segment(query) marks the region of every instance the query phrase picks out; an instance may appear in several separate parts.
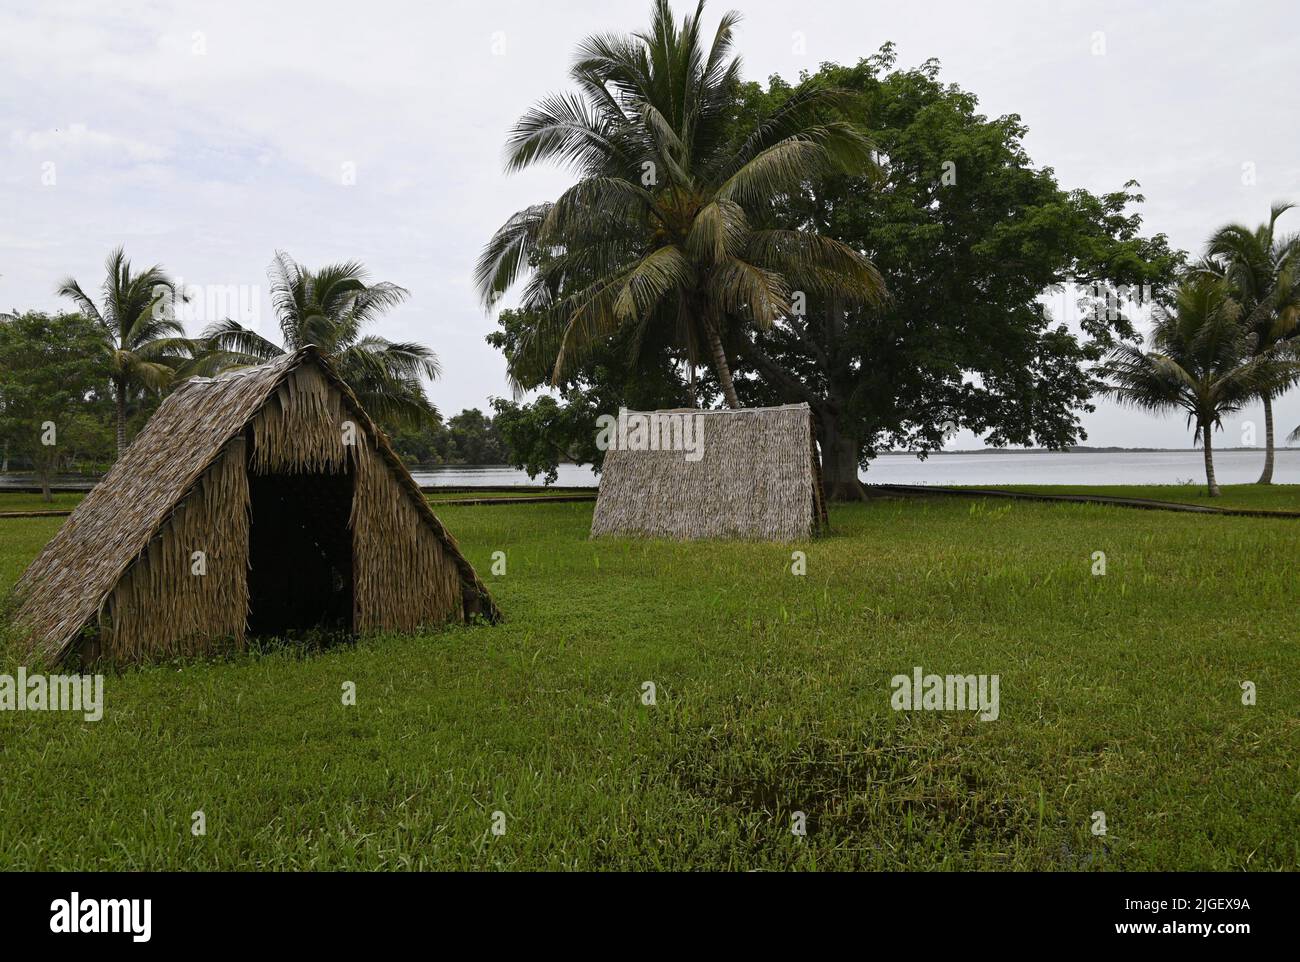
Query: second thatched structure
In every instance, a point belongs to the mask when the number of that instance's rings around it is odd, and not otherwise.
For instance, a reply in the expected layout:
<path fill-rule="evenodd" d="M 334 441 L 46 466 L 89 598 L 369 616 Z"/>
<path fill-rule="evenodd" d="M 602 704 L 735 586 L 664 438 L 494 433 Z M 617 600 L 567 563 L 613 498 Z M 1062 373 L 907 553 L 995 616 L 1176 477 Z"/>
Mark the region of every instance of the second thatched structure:
<path fill-rule="evenodd" d="M 704 538 L 799 541 L 825 530 L 827 522 L 812 412 L 806 403 L 775 407 L 709 411 L 692 409 L 646 412 L 622 411 L 606 432 L 606 451 L 591 532 L 593 537 L 612 535 L 654 537 L 683 540 Z"/>

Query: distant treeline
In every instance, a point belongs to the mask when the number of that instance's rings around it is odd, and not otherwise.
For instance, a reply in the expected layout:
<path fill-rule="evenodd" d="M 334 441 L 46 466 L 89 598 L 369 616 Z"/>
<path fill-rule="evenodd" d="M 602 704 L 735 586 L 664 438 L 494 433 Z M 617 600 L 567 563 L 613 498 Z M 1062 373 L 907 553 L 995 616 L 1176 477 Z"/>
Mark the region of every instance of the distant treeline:
<path fill-rule="evenodd" d="M 439 416 L 430 424 L 414 429 L 399 429 L 391 438 L 394 448 L 407 464 L 424 466 L 441 464 L 456 465 L 491 465 L 508 463 L 510 459 L 494 419 L 476 408 L 467 409 L 445 421 Z"/>

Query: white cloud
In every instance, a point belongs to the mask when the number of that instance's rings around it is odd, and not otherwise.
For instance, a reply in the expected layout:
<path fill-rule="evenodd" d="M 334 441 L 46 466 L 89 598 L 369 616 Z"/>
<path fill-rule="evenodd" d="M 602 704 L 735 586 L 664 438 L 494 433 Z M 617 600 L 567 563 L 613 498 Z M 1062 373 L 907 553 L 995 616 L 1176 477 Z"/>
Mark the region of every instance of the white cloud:
<path fill-rule="evenodd" d="M 134 162 L 158 161 L 168 157 L 169 152 L 166 148 L 134 138 L 92 129 L 84 123 L 72 123 L 62 127 L 37 131 L 15 130 L 11 133 L 10 142 L 12 146 L 43 156 L 62 157 L 88 153 L 101 156 L 107 159 Z"/>
<path fill-rule="evenodd" d="M 569 178 L 545 169 L 507 178 L 501 171 L 501 149 L 509 126 L 539 95 L 566 87 L 573 46 L 590 33 L 644 27 L 649 0 L 567 0 L 562 6 L 515 0 L 428 4 L 372 0 L 362 7 L 336 0 L 93 3 L 54 1 L 0 11 L 0 200 L 6 236 L 0 236 L 0 306 L 54 307 L 53 285 L 68 272 L 97 287 L 104 255 L 120 242 L 139 263 L 161 262 L 193 283 L 265 284 L 264 268 L 278 247 L 310 265 L 358 257 L 379 277 L 408 286 L 413 298 L 387 321 L 382 334 L 427 342 L 441 353 L 445 375 L 433 391 L 441 410 L 453 412 L 507 392 L 503 361 L 481 339 L 491 328 L 469 284 L 475 254 L 494 229 L 517 208 L 558 194 Z M 1142 181 L 1147 229 L 1192 249 L 1225 220 L 1259 221 L 1274 198 L 1300 198 L 1300 126 L 1285 121 L 1300 115 L 1292 39 L 1297 18 L 1292 0 L 1258 0 L 1250 16 L 1210 0 L 1044 4 L 1020 0 L 974 6 L 959 0 L 926 4 L 868 5 L 858 0 L 711 0 L 708 17 L 738 5 L 744 14 L 737 46 L 751 80 L 871 55 L 886 40 L 896 41 L 903 67 L 937 56 L 945 78 L 975 93 L 990 116 L 1017 112 L 1029 127 L 1028 151 L 1037 164 L 1054 167 L 1063 186 L 1113 191 L 1132 176 Z M 1091 444 L 1174 444 L 1187 441 L 1179 424 L 1104 409 L 1088 418 Z M 40 163 L 58 161 L 58 186 L 41 185 Z M 1257 162 L 1258 186 L 1240 186 L 1240 163 Z M 1300 405 L 1288 398 L 1278 423 L 1300 423 Z M 1106 31 L 1106 56 L 1090 55 L 1092 33 Z M 356 163 L 356 186 L 339 183 L 344 161 Z M 505 34 L 505 55 L 492 54 L 495 32 Z M 793 52 L 793 33 L 804 34 L 806 53 Z"/>

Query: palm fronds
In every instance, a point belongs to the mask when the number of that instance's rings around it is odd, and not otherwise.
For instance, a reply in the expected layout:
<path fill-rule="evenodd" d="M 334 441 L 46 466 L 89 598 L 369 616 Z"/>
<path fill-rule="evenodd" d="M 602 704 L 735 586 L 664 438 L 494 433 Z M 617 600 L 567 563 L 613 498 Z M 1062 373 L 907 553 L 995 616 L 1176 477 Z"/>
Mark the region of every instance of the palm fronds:
<path fill-rule="evenodd" d="M 56 286 L 56 294 L 72 301 L 76 308 L 99 327 L 103 334 L 103 352 L 115 395 L 117 447 L 119 455 L 125 450 L 128 406 L 140 398 L 144 392 L 159 392 L 170 386 L 194 354 L 195 344 L 186 338 L 183 326 L 175 317 L 175 304 L 183 296 L 165 270 L 158 264 L 140 272 L 135 271 L 121 246 L 110 252 L 105 263 L 105 276 L 99 304 L 70 276 Z"/>
<path fill-rule="evenodd" d="M 283 251 L 277 251 L 268 269 L 271 299 L 285 344 L 277 344 L 231 319 L 214 322 L 201 335 L 207 350 L 221 355 L 227 368 L 260 364 L 313 343 L 323 352 L 377 420 L 389 427 L 416 425 L 437 418 L 437 410 L 425 392 L 424 379 L 434 380 L 441 374 L 438 359 L 431 349 L 413 342 L 394 342 L 363 331 L 389 310 L 408 300 L 409 291 L 390 282 L 370 282 L 366 267 L 355 260 L 331 264 L 314 271 L 304 268 Z"/>
<path fill-rule="evenodd" d="M 1243 307 L 1233 296 L 1228 280 L 1199 271 L 1178 289 L 1172 310 L 1154 306 L 1150 349 L 1145 351 L 1130 345 L 1120 345 L 1111 352 L 1100 372 L 1107 382 L 1105 392 L 1120 404 L 1153 412 L 1181 410 L 1206 451 L 1207 477 L 1212 494 L 1217 494 L 1210 451 L 1212 430 L 1222 426 L 1222 418 L 1263 395 L 1276 395 L 1300 381 L 1300 361 L 1274 352 L 1258 353 L 1258 333 L 1243 322 Z"/>
<path fill-rule="evenodd" d="M 1229 224 L 1219 229 L 1210 239 L 1205 256 L 1196 268 L 1197 273 L 1219 279 L 1228 286 L 1246 314 L 1245 325 L 1256 335 L 1255 352 L 1259 354 L 1275 354 L 1300 334 L 1300 240 L 1300 235 L 1278 235 L 1277 226 L 1278 219 L 1296 205 L 1276 202 L 1271 209 L 1268 221 L 1254 229 L 1241 224 Z M 1266 430 L 1266 460 L 1260 483 L 1271 483 L 1274 460 L 1272 393 L 1265 392 L 1260 395 L 1265 410 Z"/>
<path fill-rule="evenodd" d="M 879 299 L 883 289 L 879 275 L 861 252 L 820 239 L 798 240 L 752 229 L 762 212 L 828 169 L 865 174 L 872 170 L 871 145 L 858 127 L 841 119 L 851 100 L 843 93 L 810 80 L 744 137 L 733 137 L 731 110 L 740 76 L 740 62 L 730 54 L 738 13 L 724 14 L 710 40 L 702 28 L 703 3 L 678 23 L 666 0 L 654 0 L 649 29 L 627 36 L 601 33 L 580 43 L 570 74 L 578 89 L 545 97 L 519 119 L 506 144 L 506 168 L 513 172 L 547 160 L 574 170 L 579 180 L 553 203 L 528 207 L 511 216 L 485 245 L 475 268 L 475 282 L 486 307 L 525 277 L 521 307 L 535 320 L 536 332 L 523 340 L 517 369 L 538 370 L 544 360 L 555 384 L 596 345 L 620 330 L 631 330 L 636 344 L 648 324 L 662 325 L 674 345 L 694 366 L 698 346 L 707 344 L 729 404 L 738 405 L 720 335 L 732 320 L 764 327 L 789 306 L 792 284 L 835 293 L 847 301 Z"/>

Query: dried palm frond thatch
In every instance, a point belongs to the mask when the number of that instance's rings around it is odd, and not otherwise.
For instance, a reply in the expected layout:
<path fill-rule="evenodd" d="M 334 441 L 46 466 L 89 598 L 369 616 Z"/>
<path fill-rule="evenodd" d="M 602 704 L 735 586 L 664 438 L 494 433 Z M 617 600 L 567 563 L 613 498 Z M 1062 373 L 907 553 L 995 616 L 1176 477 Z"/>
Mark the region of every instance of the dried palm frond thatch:
<path fill-rule="evenodd" d="M 405 630 L 478 615 L 494 622 L 500 615 L 480 579 L 439 520 L 387 440 L 314 347 L 309 346 L 264 365 L 185 383 L 169 396 L 101 483 L 86 497 L 19 580 L 15 621 L 33 656 L 55 662 L 68 654 L 81 635 L 93 639 L 92 651 L 125 661 L 208 651 L 224 641 L 242 646 L 248 612 L 249 475 L 354 472 L 351 516 L 355 630 Z M 208 574 L 199 579 L 190 574 L 194 550 L 203 550 Z"/>
<path fill-rule="evenodd" d="M 637 450 L 638 438 L 631 437 L 632 447 L 612 447 L 606 452 L 591 532 L 593 537 L 609 535 L 661 537 L 675 539 L 728 538 L 783 541 L 802 540 L 826 528 L 826 518 L 811 410 L 806 403 L 776 407 L 712 411 L 690 410 L 620 413 L 620 418 L 635 426 L 636 418 L 673 416 L 696 417 L 699 434 L 698 460 L 691 460 L 682 449 Z"/>

